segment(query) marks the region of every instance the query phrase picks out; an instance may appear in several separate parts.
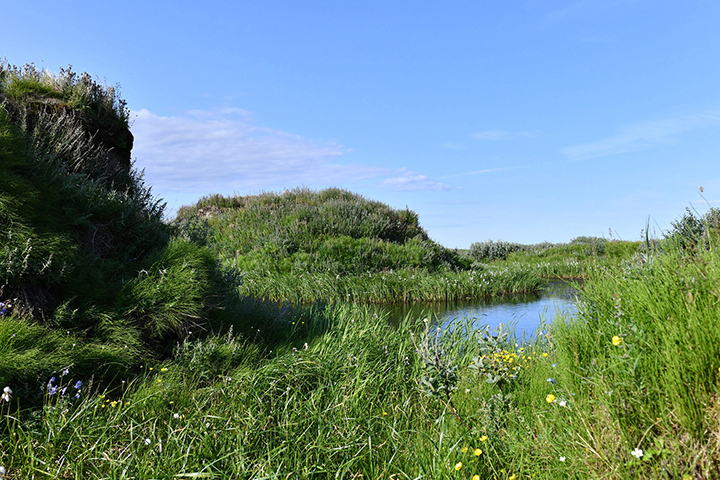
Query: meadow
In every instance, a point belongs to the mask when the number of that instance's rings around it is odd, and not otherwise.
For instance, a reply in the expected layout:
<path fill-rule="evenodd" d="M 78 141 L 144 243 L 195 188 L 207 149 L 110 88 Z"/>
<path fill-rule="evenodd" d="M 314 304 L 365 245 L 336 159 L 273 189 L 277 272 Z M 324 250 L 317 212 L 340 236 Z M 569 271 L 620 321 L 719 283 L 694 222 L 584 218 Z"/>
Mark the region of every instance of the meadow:
<path fill-rule="evenodd" d="M 717 209 L 701 216 L 688 210 L 661 238 L 627 242 L 582 236 L 563 244 L 522 245 L 498 241 L 478 242 L 463 252 L 447 249 L 429 239 L 414 211 L 395 209 L 337 188 L 318 192 L 302 189 L 245 197 L 210 196 L 181 210 L 173 223 L 162 222 L 163 208 L 133 169 L 121 165 L 87 129 L 87 119 L 72 112 L 80 111 L 113 129 L 127 121 L 126 109 L 113 90 L 69 71 L 60 76 L 2 65 L 0 76 L 0 177 L 7 179 L 0 192 L 0 388 L 0 477 L 7 479 L 74 478 L 105 479 L 241 478 L 252 479 L 492 479 L 623 478 L 720 479 L 720 308 Z M 545 319 L 531 344 L 518 341 L 510 328 L 472 328 L 472 319 L 461 319 L 442 331 L 432 318 L 408 316 L 397 325 L 377 313 L 372 304 L 497 296 L 535 290 L 551 278 L 580 279 L 577 315 Z"/>

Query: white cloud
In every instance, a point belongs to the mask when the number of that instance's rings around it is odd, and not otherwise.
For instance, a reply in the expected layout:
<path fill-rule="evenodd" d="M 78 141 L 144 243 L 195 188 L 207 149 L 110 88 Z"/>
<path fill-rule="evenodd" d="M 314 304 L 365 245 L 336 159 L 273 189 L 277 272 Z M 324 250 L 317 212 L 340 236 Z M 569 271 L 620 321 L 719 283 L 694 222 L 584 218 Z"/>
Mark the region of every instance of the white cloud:
<path fill-rule="evenodd" d="M 223 191 L 280 189 L 302 185 L 313 186 L 342 184 L 387 174 L 388 170 L 371 166 L 342 164 L 338 162 L 349 150 L 334 142 L 322 142 L 253 124 L 247 111 L 239 109 L 192 111 L 185 116 L 163 117 L 144 110 L 133 112 L 135 119 L 132 129 L 135 138 L 133 156 L 137 158 L 136 167 L 145 170 L 147 180 L 160 195 L 170 192 L 202 192 L 206 194 Z"/>
<path fill-rule="evenodd" d="M 339 162 L 350 150 L 334 142 L 323 142 L 255 125 L 249 112 L 239 109 L 218 109 L 205 111 L 192 111 L 183 116 L 163 117 L 144 110 L 132 112 L 135 119 L 132 129 L 135 139 L 133 151 L 137 168 L 145 170 L 145 178 L 155 194 L 171 201 L 190 196 L 248 191 L 270 191 L 303 186 L 318 188 L 333 186 L 353 188 L 368 180 L 378 186 L 391 190 L 409 191 L 418 190 L 444 190 L 450 187 L 407 169 L 392 170 L 388 168 L 359 164 L 344 164 Z"/>
<path fill-rule="evenodd" d="M 398 170 L 399 175 L 395 177 L 386 179 L 381 183 L 385 187 L 394 190 L 405 191 L 428 190 L 448 190 L 452 188 L 447 185 L 437 182 L 424 175 L 418 174 L 405 168 Z"/>
<path fill-rule="evenodd" d="M 674 137 L 689 131 L 712 126 L 720 125 L 720 113 L 716 112 L 704 113 L 629 125 L 624 127 L 615 135 L 592 142 L 562 148 L 560 152 L 572 160 L 584 160 L 649 149 L 664 144 L 674 141 Z"/>

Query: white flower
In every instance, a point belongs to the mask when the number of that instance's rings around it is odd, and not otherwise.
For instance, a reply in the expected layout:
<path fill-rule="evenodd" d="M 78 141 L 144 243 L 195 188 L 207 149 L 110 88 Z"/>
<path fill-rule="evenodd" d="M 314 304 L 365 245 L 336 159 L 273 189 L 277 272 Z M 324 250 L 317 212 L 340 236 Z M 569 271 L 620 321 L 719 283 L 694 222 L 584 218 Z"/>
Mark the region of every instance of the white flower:
<path fill-rule="evenodd" d="M 567 404 L 568 403 L 564 400 L 561 400 L 559 403 L 559 404 L 561 407 L 565 407 Z"/>
<path fill-rule="evenodd" d="M 181 416 L 177 413 L 174 413 L 173 416 L 174 419 L 179 419 L 180 417 Z"/>
<path fill-rule="evenodd" d="M 565 462 L 566 458 L 565 456 L 561 456 L 560 458 L 559 456 L 559 461 L 561 462 Z"/>
<path fill-rule="evenodd" d="M 4 400 L 9 403 L 11 399 L 12 389 L 11 391 L 10 387 L 6 386 L 7 387 L 4 387 L 2 396 L 0 397 L 3 401 Z"/>
<path fill-rule="evenodd" d="M 636 450 L 631 451 L 631 454 L 637 458 L 640 459 L 644 454 L 643 450 L 639 448 L 634 449 Z"/>
<path fill-rule="evenodd" d="M 146 445 L 150 445 L 152 443 L 151 439 L 147 438 L 144 441 L 144 442 Z"/>

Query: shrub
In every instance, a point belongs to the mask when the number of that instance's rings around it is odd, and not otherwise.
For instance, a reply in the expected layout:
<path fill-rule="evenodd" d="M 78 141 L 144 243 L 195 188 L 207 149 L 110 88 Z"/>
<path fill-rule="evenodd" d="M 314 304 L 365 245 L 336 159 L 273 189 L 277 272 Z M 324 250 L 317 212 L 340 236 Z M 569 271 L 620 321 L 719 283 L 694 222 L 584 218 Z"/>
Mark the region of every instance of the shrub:
<path fill-rule="evenodd" d="M 504 260 L 511 253 L 526 250 L 527 246 L 520 244 L 498 240 L 497 242 L 490 240 L 486 242 L 478 242 L 471 244 L 469 253 L 472 258 L 477 261 L 485 261 Z"/>

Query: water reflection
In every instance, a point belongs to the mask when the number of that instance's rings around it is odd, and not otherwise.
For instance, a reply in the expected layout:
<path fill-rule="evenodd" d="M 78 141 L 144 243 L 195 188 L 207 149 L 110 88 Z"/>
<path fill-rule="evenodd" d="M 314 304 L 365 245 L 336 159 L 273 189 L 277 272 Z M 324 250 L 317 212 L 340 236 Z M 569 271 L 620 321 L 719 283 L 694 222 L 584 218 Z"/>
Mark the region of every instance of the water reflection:
<path fill-rule="evenodd" d="M 514 325 L 516 337 L 530 339 L 535 333 L 543 318 L 548 322 L 552 321 L 558 313 L 565 314 L 572 314 L 576 312 L 576 290 L 568 282 L 553 282 L 536 294 L 515 295 L 487 300 L 460 301 L 444 303 L 417 303 L 409 305 L 402 304 L 384 307 L 389 312 L 391 321 L 397 322 L 409 315 L 416 317 L 427 317 L 435 319 L 443 326 L 458 318 L 473 318 L 475 326 L 488 325 L 493 329 L 500 324 Z"/>

